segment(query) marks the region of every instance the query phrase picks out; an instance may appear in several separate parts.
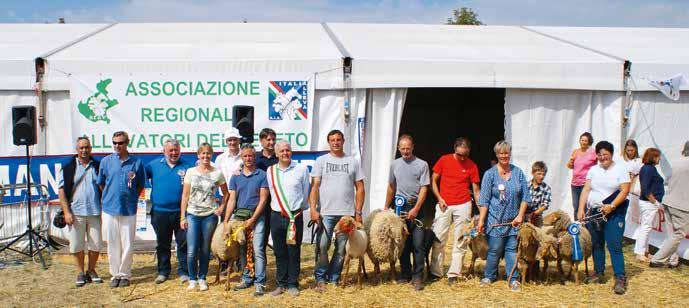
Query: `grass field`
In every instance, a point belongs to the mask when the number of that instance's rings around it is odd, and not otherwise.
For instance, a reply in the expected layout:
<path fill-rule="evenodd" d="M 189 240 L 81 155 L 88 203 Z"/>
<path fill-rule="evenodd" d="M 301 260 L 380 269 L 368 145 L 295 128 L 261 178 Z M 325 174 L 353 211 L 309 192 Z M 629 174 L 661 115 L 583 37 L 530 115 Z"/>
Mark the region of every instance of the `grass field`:
<path fill-rule="evenodd" d="M 390 307 L 404 305 L 408 307 L 447 307 L 460 305 L 542 307 L 579 306 L 600 307 L 622 306 L 627 307 L 657 306 L 689 307 L 689 269 L 686 265 L 676 269 L 652 269 L 632 261 L 631 246 L 625 246 L 626 268 L 630 278 L 628 293 L 621 296 L 612 293 L 613 280 L 609 279 L 605 285 L 575 285 L 573 281 L 561 286 L 557 280 L 557 273 L 551 272 L 552 282 L 537 284 L 525 284 L 520 292 L 508 291 L 506 281 L 499 281 L 488 287 L 479 287 L 479 277 L 470 278 L 450 287 L 444 279 L 428 286 L 421 292 L 412 291 L 411 285 L 387 282 L 377 285 L 370 280 L 365 282 L 361 289 L 351 284 L 346 289 L 331 287 L 323 294 L 315 292 L 310 286 L 313 282 L 313 246 L 304 244 L 302 248 L 301 296 L 295 299 L 286 294 L 279 297 L 265 296 L 257 299 L 251 296 L 253 288 L 239 292 L 223 291 L 222 286 L 212 286 L 208 292 L 189 291 L 175 278 L 160 285 L 155 285 L 156 266 L 153 254 L 136 254 L 133 269 L 132 287 L 111 290 L 107 287 L 107 257 L 101 259 L 98 265 L 98 271 L 105 280 L 104 284 L 88 284 L 81 288 L 74 287 L 75 269 L 71 255 L 53 255 L 49 269 L 44 271 L 37 265 L 14 266 L 0 270 L 0 307 L 108 306 L 180 306 L 231 305 L 261 307 L 275 307 L 320 306 L 327 305 L 339 307 Z M 272 251 L 268 251 L 268 292 L 273 291 L 275 267 Z M 208 280 L 213 282 L 217 264 L 212 262 Z M 234 273 L 231 279 L 233 285 L 237 282 L 238 275 Z M 480 271 L 483 267 L 482 260 L 476 264 Z M 354 262 L 350 281 L 354 281 Z M 383 267 L 384 276 L 388 273 L 387 267 Z M 367 269 L 371 270 L 373 265 L 367 264 Z M 550 266 L 550 271 L 555 271 L 555 266 Z"/>

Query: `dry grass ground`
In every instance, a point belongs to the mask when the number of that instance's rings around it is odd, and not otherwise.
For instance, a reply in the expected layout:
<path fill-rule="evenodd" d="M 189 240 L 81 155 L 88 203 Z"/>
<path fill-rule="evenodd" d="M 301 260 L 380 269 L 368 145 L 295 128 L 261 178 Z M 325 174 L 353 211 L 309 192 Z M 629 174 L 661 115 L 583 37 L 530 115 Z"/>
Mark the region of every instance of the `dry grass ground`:
<path fill-rule="evenodd" d="M 138 254 L 134 258 L 132 287 L 110 290 L 106 283 L 99 285 L 89 284 L 81 288 L 74 287 L 75 269 L 71 257 L 63 255 L 54 255 L 49 270 L 43 270 L 34 264 L 10 267 L 0 270 L 0 307 L 110 306 L 201 306 L 208 305 L 266 307 L 324 306 L 349 307 L 361 306 L 372 307 L 390 307 L 404 305 L 408 307 L 444 307 L 464 305 L 495 306 L 523 306 L 554 307 L 569 306 L 610 307 L 614 306 L 637 307 L 653 306 L 666 307 L 689 307 L 689 268 L 683 265 L 678 269 L 652 269 L 632 261 L 630 246 L 624 248 L 628 260 L 626 266 L 630 277 L 628 293 L 622 296 L 613 295 L 611 278 L 605 285 L 576 285 L 572 282 L 562 286 L 555 281 L 543 284 L 526 284 L 520 292 L 510 292 L 504 280 L 487 287 L 479 287 L 479 277 L 471 278 L 450 287 L 445 279 L 428 286 L 421 292 L 414 292 L 409 285 L 398 285 L 388 281 L 376 286 L 370 279 L 361 289 L 351 285 L 345 289 L 330 287 L 325 293 L 320 294 L 309 288 L 313 281 L 313 246 L 305 244 L 302 249 L 301 297 L 293 298 L 286 294 L 277 298 L 267 295 L 261 298 L 254 298 L 250 295 L 253 289 L 239 292 L 223 291 L 221 286 L 212 286 L 208 292 L 187 292 L 176 278 L 160 285 L 153 283 L 157 272 L 152 254 Z M 274 289 L 274 258 L 269 250 L 268 291 Z M 107 281 L 107 258 L 102 258 L 98 265 L 98 271 Z M 213 281 L 217 265 L 212 261 L 208 280 Z M 236 273 L 231 278 L 233 285 L 238 280 Z M 484 264 L 479 260 L 476 267 L 481 270 Z M 553 272 L 551 277 L 557 278 L 557 274 Z M 373 269 L 369 262 L 367 270 Z M 555 271 L 555 266 L 550 266 L 551 271 Z M 356 275 L 350 275 L 353 282 Z M 383 273 L 388 274 L 386 266 Z"/>

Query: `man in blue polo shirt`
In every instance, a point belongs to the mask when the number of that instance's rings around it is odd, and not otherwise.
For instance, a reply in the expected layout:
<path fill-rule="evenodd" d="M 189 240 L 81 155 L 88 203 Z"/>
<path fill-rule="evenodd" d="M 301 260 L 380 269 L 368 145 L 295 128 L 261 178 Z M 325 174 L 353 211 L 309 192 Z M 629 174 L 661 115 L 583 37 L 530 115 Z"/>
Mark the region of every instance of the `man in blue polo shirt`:
<path fill-rule="evenodd" d="M 129 141 L 128 134 L 122 130 L 114 133 L 112 140 L 114 153 L 105 157 L 100 161 L 98 183 L 102 191 L 102 204 L 103 218 L 102 222 L 105 233 L 109 263 L 109 269 L 112 276 L 110 284 L 110 288 L 125 287 L 130 286 L 131 268 L 133 257 L 133 243 L 135 238 L 137 205 L 138 197 L 144 189 L 145 181 L 145 173 L 143 164 L 140 159 L 129 154 L 127 148 Z"/>
<path fill-rule="evenodd" d="M 183 181 L 186 170 L 191 167 L 186 161 L 180 158 L 181 148 L 178 139 L 167 139 L 164 144 L 163 150 L 164 156 L 159 159 L 155 159 L 145 166 L 146 176 L 150 180 L 152 205 L 151 214 L 151 223 L 156 234 L 156 243 L 157 267 L 158 275 L 154 282 L 160 284 L 168 279 L 171 271 L 171 245 L 173 233 L 177 244 L 177 274 L 183 283 L 189 280 L 186 257 L 187 253 L 186 232 L 182 230 L 179 223 L 181 212 L 180 204 L 182 195 Z"/>
<path fill-rule="evenodd" d="M 246 144 L 241 147 L 240 154 L 243 165 L 239 175 L 235 175 L 230 179 L 229 190 L 230 196 L 224 221 L 226 226 L 231 216 L 235 219 L 245 219 L 245 228 L 253 231 L 253 239 L 252 243 L 254 255 L 254 264 L 255 280 L 248 269 L 244 270 L 241 283 L 235 286 L 233 290 L 240 290 L 248 288 L 255 282 L 255 289 L 254 296 L 262 296 L 265 291 L 266 276 L 265 271 L 266 265 L 265 244 L 264 237 L 268 236 L 265 226 L 265 216 L 262 214 L 269 194 L 268 185 L 265 171 L 256 168 L 256 152 L 252 144 Z M 240 253 L 240 258 L 246 258 L 245 248 Z"/>

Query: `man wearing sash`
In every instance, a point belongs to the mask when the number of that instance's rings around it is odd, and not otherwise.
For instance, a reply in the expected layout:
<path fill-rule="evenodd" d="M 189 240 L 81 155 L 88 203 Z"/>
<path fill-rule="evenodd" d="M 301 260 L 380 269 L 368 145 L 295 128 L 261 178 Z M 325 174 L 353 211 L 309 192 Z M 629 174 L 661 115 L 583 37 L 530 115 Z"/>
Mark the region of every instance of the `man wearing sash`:
<path fill-rule="evenodd" d="M 110 283 L 110 288 L 125 287 L 130 286 L 131 267 L 133 259 L 133 243 L 135 239 L 137 205 L 138 197 L 144 189 L 145 181 L 145 175 L 144 166 L 140 159 L 129 154 L 127 148 L 129 141 L 128 134 L 122 130 L 114 133 L 112 141 L 115 153 L 108 155 L 102 159 L 99 168 L 98 184 L 102 191 L 103 226 L 107 243 L 107 250 L 109 262 L 109 269 L 112 276 Z"/>
<path fill-rule="evenodd" d="M 317 158 L 312 170 L 312 186 L 310 198 L 310 208 L 311 220 L 317 223 L 318 227 L 316 252 L 317 264 L 314 273 L 317 291 L 324 291 L 327 282 L 337 284 L 342 270 L 345 251 L 345 245 L 348 238 L 346 234 L 339 234 L 336 239 L 334 252 L 332 258 L 328 261 L 328 252 L 333 234 L 333 229 L 342 216 L 354 216 L 357 221 L 362 222 L 362 211 L 364 199 L 364 191 L 363 172 L 357 159 L 351 156 L 346 156 L 343 150 L 344 138 L 343 133 L 338 130 L 333 130 L 328 133 L 327 138 L 330 148 L 330 152 Z"/>
<path fill-rule="evenodd" d="M 271 232 L 273 240 L 273 249 L 276 260 L 276 279 L 277 287 L 270 295 L 278 296 L 286 292 L 295 297 L 299 295 L 298 282 L 300 271 L 300 258 L 303 229 L 303 216 L 302 212 L 307 206 L 307 199 L 309 195 L 309 176 L 307 167 L 291 160 L 292 153 L 290 144 L 285 141 L 279 141 L 276 146 L 276 150 L 279 162 L 268 168 L 268 182 L 271 198 Z"/>
<path fill-rule="evenodd" d="M 246 245 L 252 245 L 254 261 L 254 274 L 248 266 L 244 270 L 240 284 L 236 285 L 233 289 L 238 290 L 246 289 L 255 283 L 255 289 L 254 296 L 261 296 L 265 293 L 266 272 L 265 274 L 266 262 L 264 239 L 267 235 L 263 210 L 269 194 L 266 174 L 263 170 L 255 168 L 256 152 L 253 146 L 249 143 L 242 145 L 240 153 L 243 164 L 240 174 L 232 177 L 229 186 L 229 199 L 223 225 L 229 224 L 230 217 L 234 216 L 234 219 L 245 221 L 244 225 L 247 232 L 252 231 L 253 237 L 252 243 Z M 247 248 L 242 247 L 240 251 L 240 257 L 242 265 L 246 266 L 247 262 Z"/>

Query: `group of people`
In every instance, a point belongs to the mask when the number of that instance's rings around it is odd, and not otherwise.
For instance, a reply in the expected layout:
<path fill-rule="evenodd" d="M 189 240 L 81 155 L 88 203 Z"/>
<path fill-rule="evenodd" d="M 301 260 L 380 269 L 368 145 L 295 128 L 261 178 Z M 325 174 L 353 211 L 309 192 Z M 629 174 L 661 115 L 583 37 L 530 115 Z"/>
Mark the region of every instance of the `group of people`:
<path fill-rule="evenodd" d="M 266 128 L 259 133 L 260 152 L 250 144 L 241 144 L 238 129 L 230 128 L 224 134 L 227 149 L 212 162 L 214 150 L 207 142 L 199 146 L 195 164 L 181 159 L 180 143 L 172 138 L 164 143 L 163 156 L 145 165 L 127 150 L 129 139 L 125 131 L 116 132 L 112 139 L 114 153 L 97 162 L 92 156 L 89 138 L 79 137 L 76 143 L 77 154 L 64 166 L 58 177 L 61 206 L 70 229 L 70 252 L 74 254 L 79 272 L 76 281 L 77 288 L 91 282 L 102 283 L 95 268 L 104 237 L 107 241 L 111 289 L 130 285 L 137 203 L 147 181 L 151 187 L 151 223 L 156 234 L 157 276 L 154 283 L 163 283 L 171 277 L 171 244 L 174 235 L 177 249 L 177 276 L 191 290 L 209 290 L 206 280 L 211 256 L 211 238 L 219 223 L 240 220 L 251 234 L 252 260 L 247 260 L 244 247 L 240 267 L 244 269 L 240 280 L 233 290 L 253 288 L 255 297 L 266 293 L 266 248 L 270 234 L 276 262 L 276 288 L 270 293 L 275 296 L 285 293 L 298 297 L 305 210 L 316 227 L 314 286 L 318 292 L 339 281 L 345 254 L 347 234 L 332 234 L 336 224 L 342 216 L 352 216 L 361 223 L 365 194 L 363 169 L 358 159 L 344 153 L 344 134 L 336 129 L 326 134 L 330 152 L 317 158 L 312 170 L 292 160 L 291 145 L 285 141 L 276 141 L 276 131 Z M 391 163 L 385 209 L 392 207 L 394 200 L 402 200 L 409 233 L 401 258 L 401 281 L 410 282 L 417 291 L 424 288 L 424 263 L 427 255 L 426 230 L 413 222 L 423 219 L 423 207 L 430 189 L 437 201 L 431 232 L 437 237 L 430 256 L 430 281 L 446 276 L 452 285 L 461 277 L 466 242 L 456 241 L 462 232 L 461 226 L 471 221 L 472 201 L 479 207 L 478 231 L 487 234 L 489 250 L 481 286 L 497 281 L 499 259 L 505 258 L 507 268 L 512 268 L 516 260 L 518 227 L 524 222 L 541 223 L 543 214 L 551 205 L 551 189 L 544 181 L 548 169 L 542 161 L 531 166 L 531 179 L 518 167 L 511 163 L 511 144 L 501 140 L 493 147 L 498 162 L 480 177 L 478 167 L 469 157 L 472 143 L 466 138 L 457 138 L 452 153 L 443 155 L 431 169 L 425 161 L 415 156 L 412 135 L 402 135 L 397 141 L 401 157 Z M 623 160 L 613 161 L 613 145 L 603 140 L 592 149 L 593 137 L 587 133 L 581 136 L 580 148 L 574 151 L 566 167 L 573 168 L 572 190 L 575 218 L 585 222 L 594 206 L 608 216 L 606 222 L 586 225 L 592 233 L 595 271 L 586 282 L 602 282 L 605 259 L 604 244 L 608 245 L 616 278 L 615 292 L 622 293 L 627 289 L 621 245 L 630 184 L 637 174 L 641 183 L 642 233 L 634 252 L 646 258 L 648 231 L 645 227 L 662 203 L 669 212 L 676 232 L 650 261 L 653 267 L 669 262 L 679 242 L 688 232 L 689 210 L 682 201 L 689 200 L 686 190 L 666 195 L 663 190 L 663 180 L 655 169 L 660 159 L 660 150 L 648 149 L 639 165 L 638 151 L 624 150 Z M 673 184 L 689 181 L 689 165 L 677 168 L 670 181 L 670 190 L 674 191 Z M 453 243 L 449 270 L 443 270 L 445 246 L 449 237 Z M 518 271 L 514 270 L 506 277 L 511 290 L 519 290 Z M 682 155 L 689 156 L 688 142 Z M 88 265 L 83 264 L 88 253 Z"/>

